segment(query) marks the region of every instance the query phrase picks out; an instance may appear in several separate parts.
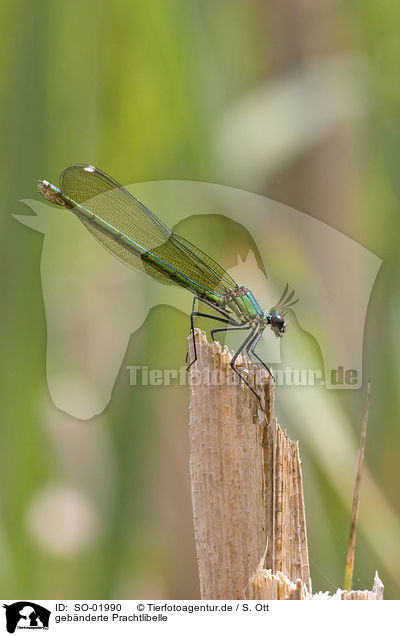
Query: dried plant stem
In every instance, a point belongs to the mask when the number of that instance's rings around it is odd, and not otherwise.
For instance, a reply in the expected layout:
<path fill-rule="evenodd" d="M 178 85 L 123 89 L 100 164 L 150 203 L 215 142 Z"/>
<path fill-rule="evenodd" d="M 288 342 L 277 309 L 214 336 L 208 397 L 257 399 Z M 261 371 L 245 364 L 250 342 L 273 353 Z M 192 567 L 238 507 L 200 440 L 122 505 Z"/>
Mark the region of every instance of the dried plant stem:
<path fill-rule="evenodd" d="M 231 357 L 227 349 L 222 350 L 219 343 L 208 344 L 205 333 L 195 330 L 197 360 L 190 370 L 191 397 L 190 418 L 190 465 L 195 533 L 202 598 L 227 599 L 241 599 L 263 553 L 266 568 L 280 572 L 291 580 L 301 579 L 306 589 L 311 590 L 305 520 L 302 481 L 298 444 L 290 440 L 277 424 L 273 410 L 274 386 L 269 375 L 242 358 L 237 361 L 241 373 L 254 383 L 256 392 L 261 396 L 262 410 L 256 397 L 236 376 L 229 365 Z M 192 338 L 188 339 L 193 360 Z"/>
<path fill-rule="evenodd" d="M 364 460 L 367 426 L 370 401 L 370 381 L 368 382 L 367 397 L 361 433 L 356 479 L 353 498 L 352 513 L 352 517 L 348 549 L 346 561 L 345 574 L 345 580 L 344 585 L 346 590 L 351 590 L 353 577 L 355 552 L 356 536 L 359 509 L 361 486 L 362 475 Z"/>

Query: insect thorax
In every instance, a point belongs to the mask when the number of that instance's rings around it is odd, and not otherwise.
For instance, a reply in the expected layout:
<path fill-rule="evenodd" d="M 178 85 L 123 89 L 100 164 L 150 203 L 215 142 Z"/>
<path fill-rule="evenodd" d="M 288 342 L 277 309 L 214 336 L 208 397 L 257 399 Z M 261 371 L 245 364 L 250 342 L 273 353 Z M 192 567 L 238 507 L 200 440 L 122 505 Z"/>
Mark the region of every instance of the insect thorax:
<path fill-rule="evenodd" d="M 263 313 L 261 309 L 250 290 L 244 286 L 238 286 L 236 289 L 226 292 L 224 300 L 226 308 L 233 312 L 240 322 L 245 323 L 263 315 Z"/>

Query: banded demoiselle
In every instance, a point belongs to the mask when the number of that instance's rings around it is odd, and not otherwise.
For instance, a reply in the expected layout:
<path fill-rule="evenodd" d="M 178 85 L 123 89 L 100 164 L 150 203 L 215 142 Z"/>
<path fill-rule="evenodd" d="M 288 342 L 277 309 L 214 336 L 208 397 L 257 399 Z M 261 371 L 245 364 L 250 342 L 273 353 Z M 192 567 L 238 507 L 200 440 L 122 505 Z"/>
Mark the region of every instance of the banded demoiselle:
<path fill-rule="evenodd" d="M 293 300 L 294 290 L 289 294 L 287 285 L 278 303 L 267 312 L 262 309 L 249 289 L 236 283 L 223 267 L 197 247 L 173 231 L 142 203 L 108 175 L 93 166 L 85 164 L 75 164 L 61 172 L 59 188 L 44 180 L 39 180 L 38 190 L 47 200 L 70 210 L 76 215 L 89 231 L 104 247 L 128 266 L 141 269 L 159 281 L 183 287 L 194 295 L 191 317 L 191 330 L 194 335 L 194 319 L 199 316 L 216 320 L 225 325 L 211 330 L 212 340 L 219 331 L 243 330 L 249 332 L 234 354 L 230 363 L 233 370 L 259 399 L 253 388 L 235 366 L 238 356 L 245 351 L 249 357 L 254 356 L 270 374 L 269 369 L 255 351 L 266 327 L 270 326 L 277 337 L 282 337 L 287 325 L 282 311 L 299 301 Z M 216 315 L 196 310 L 196 305 L 200 301 L 215 311 Z M 194 350 L 194 363 L 197 359 L 196 344 L 193 336 Z"/>

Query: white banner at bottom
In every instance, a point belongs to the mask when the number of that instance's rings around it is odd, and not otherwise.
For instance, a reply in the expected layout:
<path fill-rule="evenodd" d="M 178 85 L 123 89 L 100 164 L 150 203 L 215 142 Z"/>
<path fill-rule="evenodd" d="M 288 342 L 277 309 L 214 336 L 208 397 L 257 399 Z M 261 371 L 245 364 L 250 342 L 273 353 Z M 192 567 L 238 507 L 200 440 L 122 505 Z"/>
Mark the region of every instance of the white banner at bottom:
<path fill-rule="evenodd" d="M 54 634 L 74 635 L 101 634 L 127 634 L 133 631 L 151 635 L 155 633 L 176 636 L 177 630 L 190 630 L 191 634 L 204 634 L 204 630 L 212 629 L 213 633 L 228 629 L 237 633 L 245 634 L 247 629 L 260 630 L 260 634 L 285 634 L 292 630 L 295 635 L 319 633 L 330 634 L 345 629 L 345 633 L 352 633 L 353 629 L 362 634 L 382 633 L 386 626 L 391 629 L 397 623 L 400 606 L 400 601 L 361 601 L 357 602 L 341 601 L 196 601 L 181 600 L 167 601 L 144 600 L 98 601 L 66 600 L 24 600 L 8 601 L 1 601 L 0 633 L 22 635 L 21 629 L 28 636 L 29 630 L 44 631 Z"/>

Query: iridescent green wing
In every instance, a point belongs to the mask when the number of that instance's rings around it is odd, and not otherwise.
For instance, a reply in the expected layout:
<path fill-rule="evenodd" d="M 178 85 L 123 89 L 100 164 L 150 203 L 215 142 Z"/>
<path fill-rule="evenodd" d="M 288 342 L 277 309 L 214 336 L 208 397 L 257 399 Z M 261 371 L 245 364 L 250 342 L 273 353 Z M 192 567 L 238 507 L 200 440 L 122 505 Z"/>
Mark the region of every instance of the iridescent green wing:
<path fill-rule="evenodd" d="M 84 164 L 76 164 L 67 168 L 60 176 L 60 189 L 73 200 L 87 209 L 138 244 L 144 249 L 206 289 L 223 294 L 229 289 L 235 288 L 236 284 L 223 268 L 206 254 L 180 236 L 176 234 L 142 203 L 113 179 L 97 168 Z M 179 284 L 172 280 L 168 271 L 163 272 L 138 256 L 124 244 L 98 226 L 79 216 L 82 222 L 89 231 L 105 248 L 128 266 L 144 270 L 154 278 L 168 284 Z"/>
<path fill-rule="evenodd" d="M 75 164 L 65 169 L 60 176 L 60 189 L 72 199 L 85 207 L 121 232 L 132 238 L 146 249 L 150 250 L 166 243 L 172 234 L 172 230 L 163 223 L 145 206 L 112 178 L 95 167 L 85 164 Z M 111 253 L 128 266 L 145 271 L 165 284 L 173 284 L 169 277 L 154 268 L 150 272 L 148 265 L 141 260 L 137 255 L 100 228 L 79 216 L 81 221 L 92 235 Z"/>

